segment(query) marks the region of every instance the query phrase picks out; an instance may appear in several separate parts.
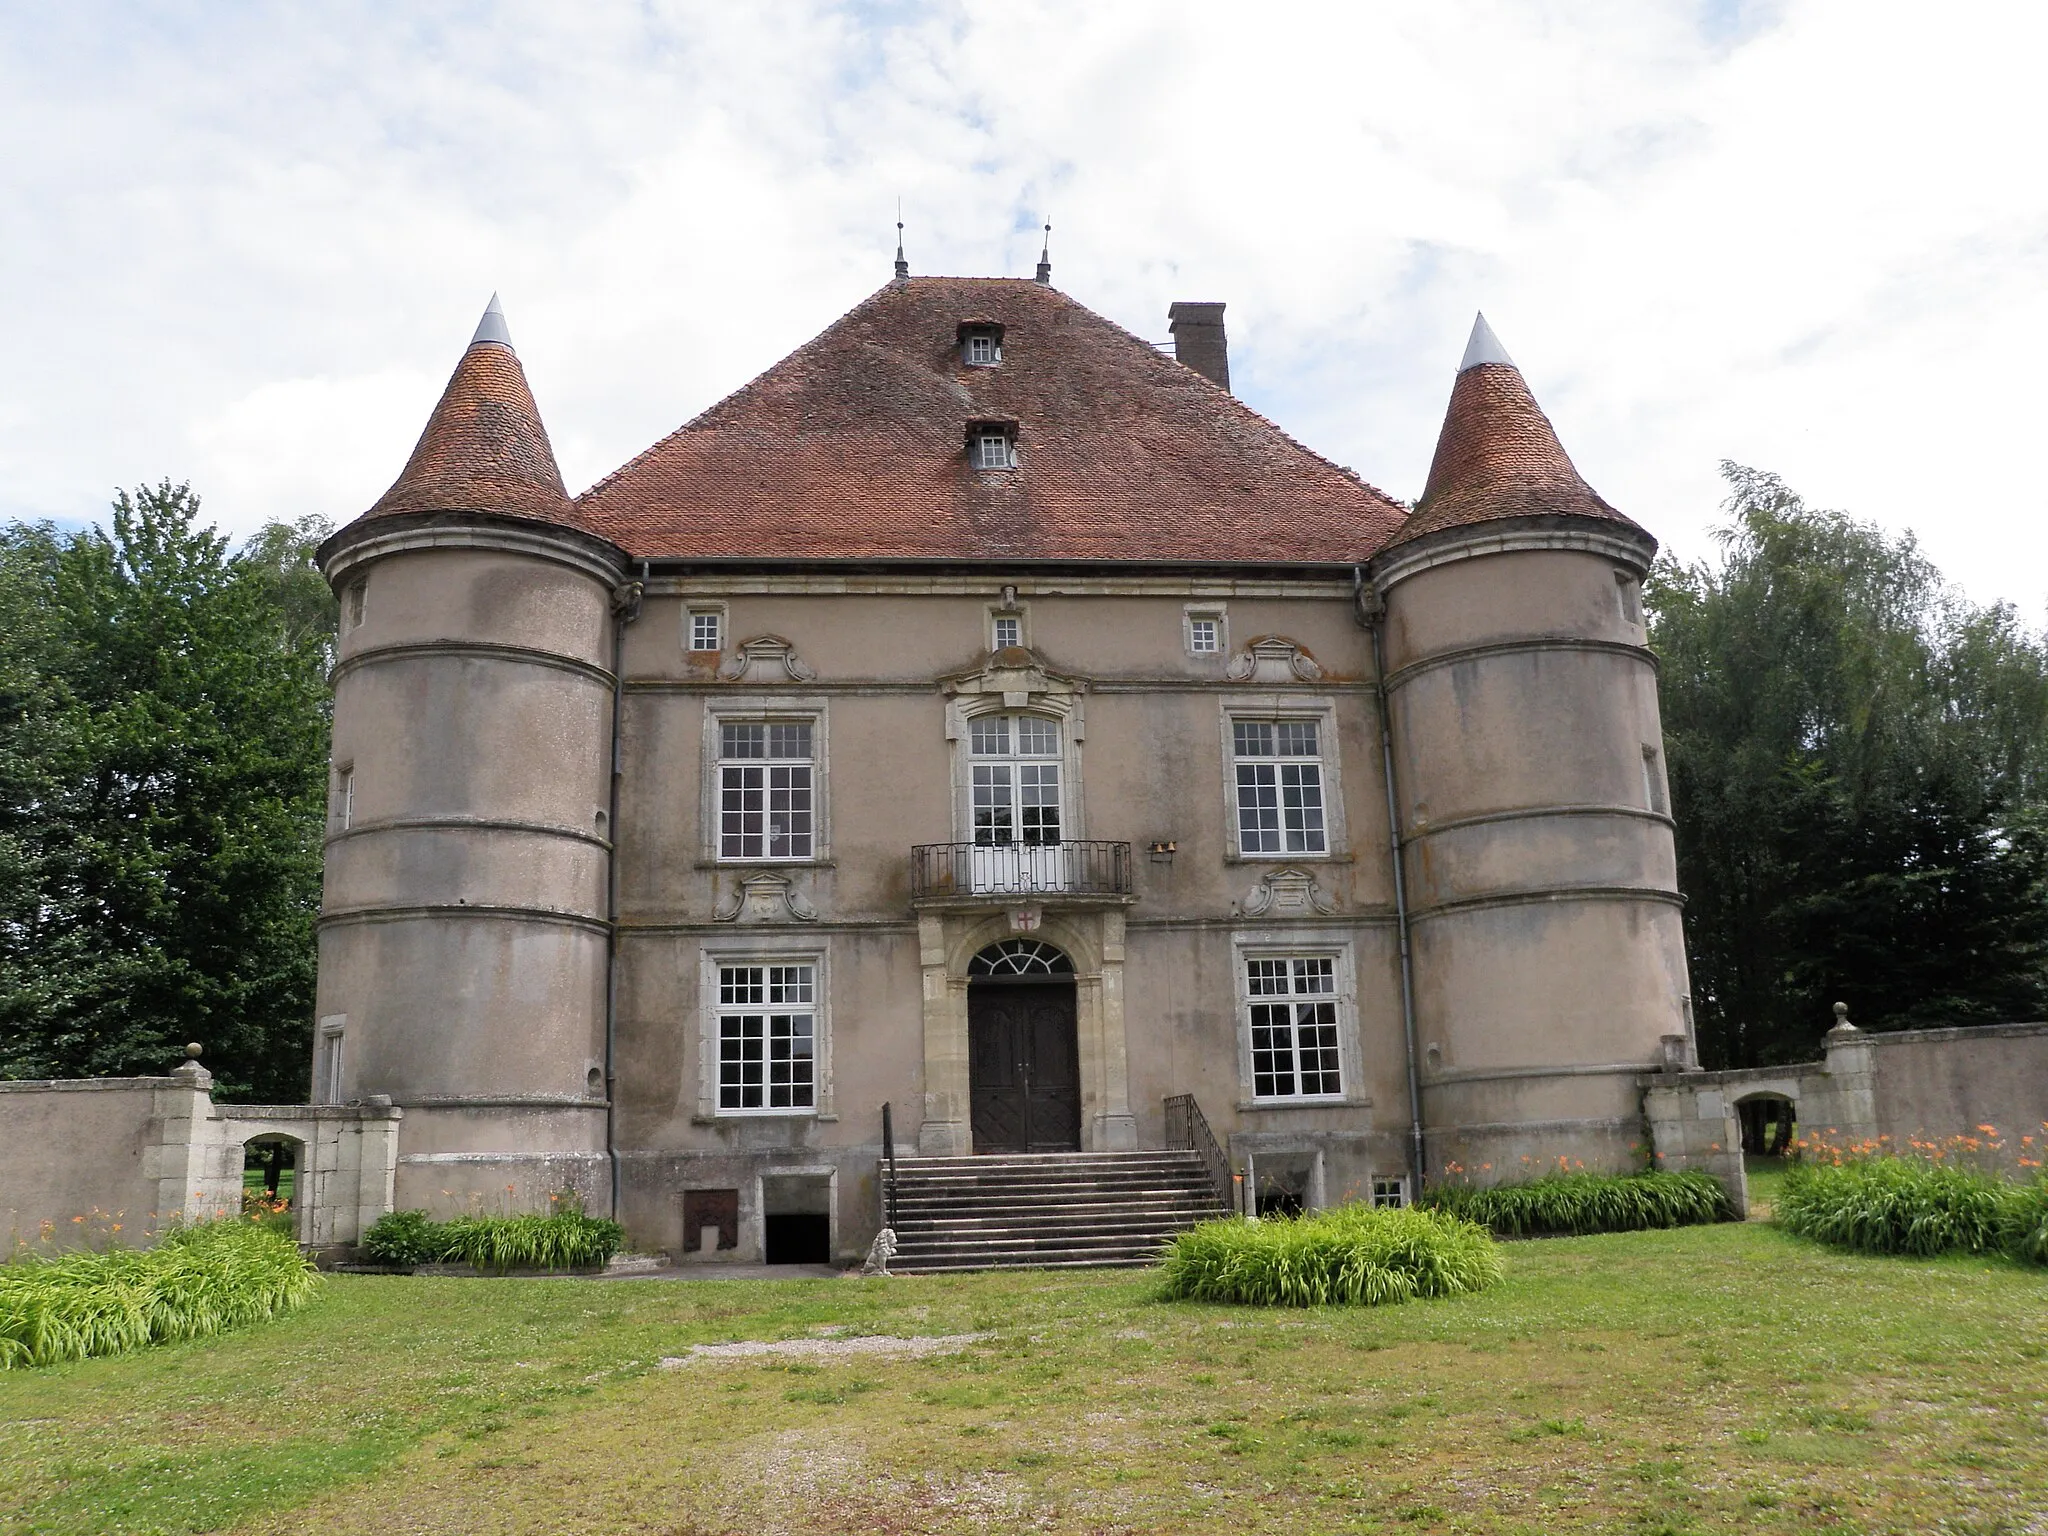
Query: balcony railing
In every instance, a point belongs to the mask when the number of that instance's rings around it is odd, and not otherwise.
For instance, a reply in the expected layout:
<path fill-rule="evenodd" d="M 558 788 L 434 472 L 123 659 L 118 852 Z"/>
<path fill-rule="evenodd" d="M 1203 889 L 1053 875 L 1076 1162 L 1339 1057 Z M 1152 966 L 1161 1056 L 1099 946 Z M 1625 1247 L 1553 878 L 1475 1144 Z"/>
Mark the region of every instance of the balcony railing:
<path fill-rule="evenodd" d="M 912 848 L 912 893 L 914 899 L 962 896 L 999 899 L 1052 894 L 1118 896 L 1130 895 L 1132 882 L 1132 850 L 1129 842 L 1072 841 L 996 844 L 958 843 L 922 845 Z"/>

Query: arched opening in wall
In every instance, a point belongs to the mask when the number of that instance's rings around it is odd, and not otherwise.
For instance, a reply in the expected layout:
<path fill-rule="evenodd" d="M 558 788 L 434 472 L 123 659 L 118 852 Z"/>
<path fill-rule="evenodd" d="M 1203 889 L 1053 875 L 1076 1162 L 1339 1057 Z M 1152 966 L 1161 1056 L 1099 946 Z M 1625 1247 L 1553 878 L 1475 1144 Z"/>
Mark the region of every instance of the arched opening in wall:
<path fill-rule="evenodd" d="M 1013 938 L 989 945 L 974 956 L 968 967 L 969 1064 L 972 1144 L 975 1154 L 1077 1151 L 1080 1147 L 1080 1095 L 1075 968 L 1067 955 L 1053 945 L 1031 938 Z"/>
<path fill-rule="evenodd" d="M 243 1144 L 242 1213 L 289 1234 L 296 1232 L 301 1169 L 305 1166 L 304 1142 L 276 1132 L 252 1137 Z"/>
<path fill-rule="evenodd" d="M 1743 1153 L 1748 1156 L 1783 1157 L 1788 1151 L 1796 1130 L 1797 1106 L 1793 1099 L 1779 1093 L 1759 1093 L 1737 1100 L 1735 1104 L 1741 1135 Z"/>

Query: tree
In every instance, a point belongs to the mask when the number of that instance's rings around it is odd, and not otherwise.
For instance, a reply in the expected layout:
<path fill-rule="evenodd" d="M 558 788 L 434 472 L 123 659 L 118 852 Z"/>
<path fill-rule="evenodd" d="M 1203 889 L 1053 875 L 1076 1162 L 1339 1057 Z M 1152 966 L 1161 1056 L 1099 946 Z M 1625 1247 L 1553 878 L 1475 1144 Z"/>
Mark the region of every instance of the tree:
<path fill-rule="evenodd" d="M 0 552 L 0 877 L 0 1071 L 12 1077 L 161 1073 L 187 1039 L 202 1041 L 223 1092 L 296 1102 L 306 1095 L 326 773 L 331 606 L 312 601 L 309 552 L 325 529 L 314 520 L 267 528 L 237 557 L 221 536 L 198 525 L 199 498 L 169 482 L 115 498 L 111 531 L 61 537 L 48 528 L 11 529 Z"/>
<path fill-rule="evenodd" d="M 2039 1017 L 2048 993 L 2048 638 L 2029 634 L 2009 607 L 1976 608 L 1948 587 L 1909 536 L 1893 539 L 1838 512 L 1812 510 L 1774 475 L 1727 464 L 1732 523 L 1719 534 L 1720 560 L 1687 566 L 1660 560 L 1646 594 L 1661 665 L 1664 717 L 1702 1057 L 1711 1065 L 1746 1065 L 1811 1057 L 1838 998 L 1865 1027 L 1891 1028 Z"/>

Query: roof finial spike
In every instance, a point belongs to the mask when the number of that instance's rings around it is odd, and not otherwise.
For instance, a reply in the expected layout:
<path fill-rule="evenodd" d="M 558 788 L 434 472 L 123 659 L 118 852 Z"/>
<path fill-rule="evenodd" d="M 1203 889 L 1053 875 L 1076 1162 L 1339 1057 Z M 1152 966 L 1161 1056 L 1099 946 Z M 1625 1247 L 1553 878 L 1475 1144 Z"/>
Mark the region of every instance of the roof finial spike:
<path fill-rule="evenodd" d="M 504 312 L 498 295 L 494 292 L 483 314 L 470 342 L 471 346 L 486 343 L 496 343 L 511 349 L 512 343 Z"/>
<path fill-rule="evenodd" d="M 1483 313 L 1479 312 L 1457 371 L 1461 374 L 1482 364 L 1498 364 L 1514 367 L 1513 361 L 1489 325 Z"/>
<path fill-rule="evenodd" d="M 899 197 L 898 216 L 896 227 L 899 234 L 894 263 L 894 278 L 905 279 L 909 276 L 909 266 L 904 252 L 903 239 L 904 224 L 901 215 L 901 201 Z"/>
<path fill-rule="evenodd" d="M 1044 241 L 1039 261 L 1036 270 L 1036 281 L 1042 284 L 1050 285 L 1051 267 L 1049 256 L 1049 237 L 1051 226 L 1049 220 L 1044 226 Z"/>

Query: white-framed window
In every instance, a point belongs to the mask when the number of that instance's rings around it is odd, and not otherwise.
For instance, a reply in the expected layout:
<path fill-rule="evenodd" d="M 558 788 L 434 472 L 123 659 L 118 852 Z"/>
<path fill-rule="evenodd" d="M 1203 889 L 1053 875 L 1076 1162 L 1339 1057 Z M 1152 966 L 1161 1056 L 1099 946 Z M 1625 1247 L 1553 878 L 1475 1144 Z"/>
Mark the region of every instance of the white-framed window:
<path fill-rule="evenodd" d="M 1023 645 L 1023 622 L 1021 614 L 1013 612 L 998 612 L 991 615 L 990 628 L 990 646 L 993 651 Z"/>
<path fill-rule="evenodd" d="M 1046 716 L 1031 714 L 980 714 L 968 720 L 971 784 L 972 840 L 979 845 L 1048 844 L 1062 840 L 1062 723 Z"/>
<path fill-rule="evenodd" d="M 1322 753 L 1324 721 L 1316 718 L 1249 718 L 1234 716 L 1230 719 L 1233 779 L 1239 853 L 1248 856 L 1304 854 L 1319 855 L 1329 852 Z"/>
<path fill-rule="evenodd" d="M 1011 437 L 1008 432 L 990 428 L 976 431 L 971 443 L 974 466 L 982 470 L 1004 470 L 1016 468 L 1016 461 Z"/>
<path fill-rule="evenodd" d="M 969 366 L 993 366 L 1001 362 L 1001 348 L 999 336 L 992 328 L 971 328 L 965 334 L 963 348 L 963 359 Z"/>
<path fill-rule="evenodd" d="M 1222 655 L 1227 647 L 1226 615 L 1222 607 L 1190 607 L 1184 610 L 1184 644 L 1188 654 L 1201 657 Z"/>
<path fill-rule="evenodd" d="M 1407 1180 L 1405 1176 L 1393 1177 L 1374 1175 L 1370 1181 L 1370 1205 L 1375 1208 L 1399 1208 L 1408 1205 Z"/>
<path fill-rule="evenodd" d="M 1340 1033 L 1339 954 L 1334 953 L 1281 955 L 1257 954 L 1240 956 L 1242 1001 L 1249 1038 L 1252 1099 L 1257 1100 L 1296 1100 L 1343 1097 Z"/>
<path fill-rule="evenodd" d="M 344 1040 L 347 1015 L 324 1016 L 320 1021 L 315 1069 L 315 1088 L 318 1102 L 332 1104 L 341 1102 Z"/>
<path fill-rule="evenodd" d="M 687 608 L 687 648 L 693 652 L 718 652 L 724 648 L 724 611 L 720 607 L 694 607 Z"/>
<path fill-rule="evenodd" d="M 716 968 L 716 1109 L 719 1114 L 816 1112 L 819 1089 L 819 967 L 813 959 L 720 961 Z"/>
<path fill-rule="evenodd" d="M 815 722 L 809 719 L 725 720 L 718 722 L 717 796 L 717 852 L 725 860 L 809 860 L 816 854 Z"/>
<path fill-rule="evenodd" d="M 361 577 L 350 583 L 346 590 L 346 616 L 347 626 L 351 631 L 362 626 L 366 616 L 367 577 Z"/>

